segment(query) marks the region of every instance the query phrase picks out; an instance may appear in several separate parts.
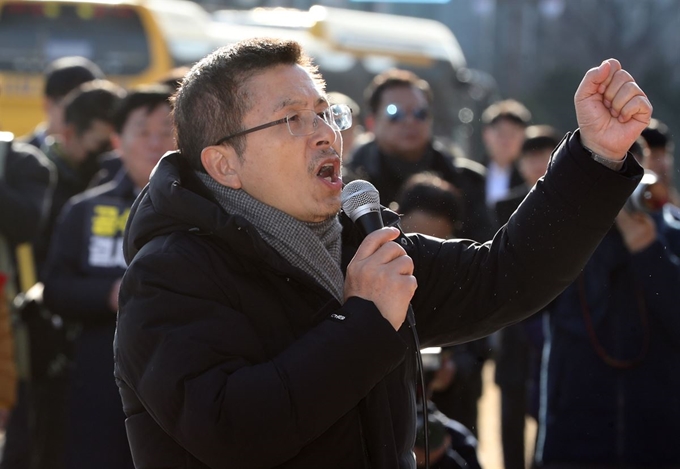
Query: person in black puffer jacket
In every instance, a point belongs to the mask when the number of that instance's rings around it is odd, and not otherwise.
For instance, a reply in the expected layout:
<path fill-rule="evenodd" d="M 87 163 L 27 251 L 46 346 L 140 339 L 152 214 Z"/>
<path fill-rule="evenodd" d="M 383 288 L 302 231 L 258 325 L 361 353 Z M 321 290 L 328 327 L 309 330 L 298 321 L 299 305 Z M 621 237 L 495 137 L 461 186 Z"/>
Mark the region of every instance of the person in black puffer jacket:
<path fill-rule="evenodd" d="M 342 188 L 339 132 L 351 124 L 349 108 L 327 103 L 322 82 L 296 42 L 254 38 L 216 51 L 191 68 L 173 102 L 178 151 L 166 155 L 133 205 L 125 232 L 124 251 L 129 265 L 122 282 L 114 350 L 115 372 L 127 420 L 126 427 L 136 468 L 195 468 L 415 468 L 414 446 L 416 425 L 415 386 L 417 346 L 460 343 L 476 339 L 524 318 L 551 301 L 578 273 L 641 177 L 641 168 L 626 152 L 651 115 L 651 106 L 644 94 L 614 59 L 588 71 L 577 93 L 579 122 L 606 121 L 609 131 L 587 126 L 565 138 L 555 154 L 549 172 L 492 243 L 439 239 L 417 234 L 404 235 L 396 227 L 399 215 L 383 209 L 385 227 L 365 236 L 339 208 Z M 615 110 L 603 106 L 601 90 L 617 97 Z M 630 103 L 620 121 L 611 117 L 621 103 Z M 585 145 L 597 151 L 596 157 L 584 149 Z"/>

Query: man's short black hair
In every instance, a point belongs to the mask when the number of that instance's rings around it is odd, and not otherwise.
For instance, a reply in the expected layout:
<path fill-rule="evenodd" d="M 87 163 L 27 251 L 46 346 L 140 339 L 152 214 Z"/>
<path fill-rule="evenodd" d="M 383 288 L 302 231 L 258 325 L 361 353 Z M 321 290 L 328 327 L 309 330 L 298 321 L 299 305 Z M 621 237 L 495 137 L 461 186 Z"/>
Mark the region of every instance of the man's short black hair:
<path fill-rule="evenodd" d="M 529 126 L 525 131 L 525 139 L 521 149 L 520 156 L 522 156 L 535 152 L 547 150 L 553 151 L 559 143 L 561 139 L 560 135 L 554 127 L 547 125 L 535 125 L 533 126 Z"/>
<path fill-rule="evenodd" d="M 672 141 L 670 133 L 667 125 L 655 118 L 652 118 L 648 126 L 642 131 L 642 135 L 650 148 L 666 148 Z"/>
<path fill-rule="evenodd" d="M 71 124 L 75 127 L 77 134 L 81 135 L 89 129 L 94 121 L 98 120 L 113 125 L 113 118 L 115 109 L 119 102 L 125 95 L 125 90 L 118 85 L 107 80 L 95 80 L 82 84 L 70 92 L 64 99 L 64 120 L 67 125 Z"/>
<path fill-rule="evenodd" d="M 130 89 L 127 95 L 118 105 L 115 110 L 113 123 L 116 133 L 121 133 L 131 113 L 140 108 L 145 108 L 147 113 L 151 113 L 159 106 L 165 104 L 170 105 L 170 99 L 175 90 L 169 86 L 162 84 L 141 86 Z"/>
<path fill-rule="evenodd" d="M 98 66 L 91 61 L 83 57 L 74 56 L 57 59 L 49 64 L 44 73 L 45 79 L 44 96 L 56 100 L 63 98 L 70 92 L 82 84 L 97 79 L 104 79 L 105 75 Z"/>
<path fill-rule="evenodd" d="M 423 172 L 412 175 L 405 181 L 395 198 L 398 205 L 398 212 L 405 215 L 417 210 L 436 216 L 443 217 L 450 220 L 455 228 L 463 218 L 463 203 L 459 190 L 452 184 L 431 172 Z"/>
<path fill-rule="evenodd" d="M 485 126 L 489 125 L 493 125 L 503 120 L 515 123 L 523 127 L 527 127 L 530 123 L 532 117 L 530 111 L 519 101 L 512 99 L 508 99 L 494 102 L 484 110 L 482 114 L 482 122 Z"/>
<path fill-rule="evenodd" d="M 371 114 L 376 114 L 379 110 L 379 106 L 383 95 L 386 90 L 394 88 L 413 88 L 421 90 L 427 99 L 428 104 L 432 105 L 433 99 L 433 95 L 432 90 L 428 82 L 409 70 L 398 69 L 394 68 L 381 73 L 375 76 L 364 92 L 364 98 Z"/>
<path fill-rule="evenodd" d="M 648 144 L 641 134 L 633 143 L 628 150 L 641 165 L 645 157 L 649 153 L 650 149 Z"/>

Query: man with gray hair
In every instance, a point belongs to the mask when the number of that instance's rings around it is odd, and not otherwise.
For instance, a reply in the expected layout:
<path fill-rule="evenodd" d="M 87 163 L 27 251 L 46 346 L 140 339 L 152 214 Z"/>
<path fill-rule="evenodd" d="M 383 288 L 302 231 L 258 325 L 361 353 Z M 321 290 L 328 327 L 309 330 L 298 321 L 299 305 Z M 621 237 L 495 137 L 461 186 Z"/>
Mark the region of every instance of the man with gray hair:
<path fill-rule="evenodd" d="M 486 244 L 401 233 L 395 212 L 381 211 L 386 227 L 364 236 L 340 208 L 342 188 L 339 133 L 351 124 L 349 108 L 327 103 L 323 80 L 297 42 L 255 38 L 213 52 L 189 71 L 173 101 L 178 152 L 166 154 L 132 207 L 123 246 L 129 265 L 122 282 L 114 350 L 116 375 L 127 419 L 127 431 L 136 467 L 414 468 L 416 341 L 412 305 L 422 346 L 459 343 L 479 338 L 531 314 L 554 298 L 577 274 L 640 179 L 641 169 L 626 152 L 649 120 L 652 108 L 643 92 L 614 58 L 588 71 L 575 96 L 580 130 L 566 138 L 555 154 L 548 174 L 493 241 Z"/>

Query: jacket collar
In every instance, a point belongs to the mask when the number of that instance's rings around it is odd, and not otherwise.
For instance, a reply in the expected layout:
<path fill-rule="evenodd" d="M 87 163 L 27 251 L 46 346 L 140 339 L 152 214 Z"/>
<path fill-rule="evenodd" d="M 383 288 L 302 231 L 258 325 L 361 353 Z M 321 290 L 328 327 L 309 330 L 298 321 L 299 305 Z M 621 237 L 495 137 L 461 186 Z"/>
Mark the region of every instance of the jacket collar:
<path fill-rule="evenodd" d="M 141 247 L 155 237 L 181 231 L 216 237 L 227 242 L 236 248 L 244 255 L 252 257 L 256 262 L 264 262 L 285 272 L 293 268 L 265 242 L 247 219 L 224 212 L 210 192 L 195 175 L 194 170 L 179 152 L 170 152 L 165 155 L 158 164 L 147 185 L 136 199 L 131 209 L 125 232 L 124 251 L 126 260 L 129 264 Z M 343 229 L 343 244 L 342 265 L 343 273 L 362 239 L 360 231 L 342 211 L 339 216 Z M 398 225 L 399 215 L 383 207 L 383 220 L 386 225 Z"/>

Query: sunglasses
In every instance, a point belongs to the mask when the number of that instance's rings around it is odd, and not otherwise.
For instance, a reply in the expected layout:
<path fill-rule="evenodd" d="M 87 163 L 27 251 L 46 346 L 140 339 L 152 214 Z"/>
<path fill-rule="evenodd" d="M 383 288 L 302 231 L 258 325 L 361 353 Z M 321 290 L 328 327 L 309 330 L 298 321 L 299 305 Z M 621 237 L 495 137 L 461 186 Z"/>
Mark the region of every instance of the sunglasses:
<path fill-rule="evenodd" d="M 416 120 L 422 122 L 427 121 L 431 116 L 430 108 L 425 107 L 414 109 L 408 112 L 395 104 L 390 104 L 385 107 L 384 114 L 390 122 L 400 122 L 405 120 L 410 115 Z"/>

